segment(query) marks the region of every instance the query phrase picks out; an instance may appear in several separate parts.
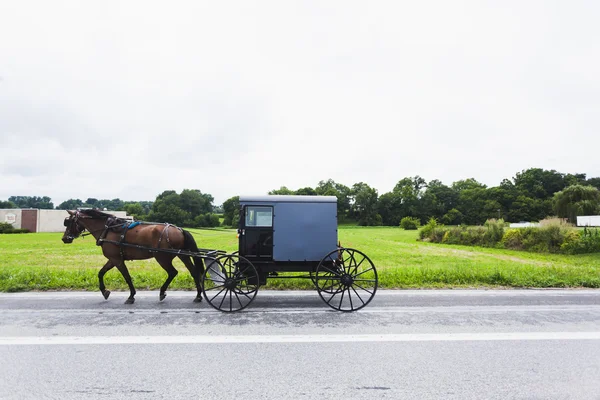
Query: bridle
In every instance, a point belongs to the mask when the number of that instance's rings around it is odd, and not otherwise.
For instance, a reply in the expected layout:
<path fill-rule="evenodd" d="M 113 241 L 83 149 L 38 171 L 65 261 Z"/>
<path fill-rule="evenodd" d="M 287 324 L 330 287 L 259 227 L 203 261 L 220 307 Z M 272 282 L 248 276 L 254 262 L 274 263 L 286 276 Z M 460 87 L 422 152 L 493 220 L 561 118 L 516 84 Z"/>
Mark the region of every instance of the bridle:
<path fill-rule="evenodd" d="M 93 233 L 99 232 L 105 229 L 104 227 L 97 230 L 85 232 L 87 229 L 83 224 L 79 225 L 79 219 L 95 219 L 92 216 L 84 215 L 78 210 L 64 221 L 64 226 L 68 228 L 69 235 L 67 233 L 66 238 L 70 240 L 74 240 L 75 238 L 82 237 L 82 238 L 89 235 L 93 235 Z M 78 232 L 77 234 L 73 235 L 73 226 L 77 226 Z M 81 230 L 78 229 L 81 227 Z"/>

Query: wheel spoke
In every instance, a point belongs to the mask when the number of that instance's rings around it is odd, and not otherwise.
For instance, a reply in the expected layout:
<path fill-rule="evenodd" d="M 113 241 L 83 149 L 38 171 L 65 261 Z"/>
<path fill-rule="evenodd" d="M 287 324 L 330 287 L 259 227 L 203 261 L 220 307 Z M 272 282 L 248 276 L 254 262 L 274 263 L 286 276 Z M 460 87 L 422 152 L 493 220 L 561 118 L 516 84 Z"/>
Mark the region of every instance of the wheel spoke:
<path fill-rule="evenodd" d="M 343 287 L 340 298 L 339 307 L 338 309 L 341 309 L 342 303 L 344 298 L 344 294 L 346 289 L 344 288 Z"/>
<path fill-rule="evenodd" d="M 218 308 L 221 309 L 225 299 L 226 299 L 227 295 L 227 293 L 229 290 L 230 289 L 226 289 L 226 292 L 222 299 L 220 304 Z"/>
<path fill-rule="evenodd" d="M 354 309 L 351 295 L 350 288 L 349 286 L 348 291 L 348 298 L 350 302 L 350 308 L 353 310 Z"/>
<path fill-rule="evenodd" d="M 375 271 L 373 267 L 370 268 L 354 275 L 354 277 L 356 277 L 364 274 L 372 270 Z"/>
<path fill-rule="evenodd" d="M 372 295 L 374 294 L 374 291 L 372 292 L 368 290 L 357 284 L 355 286 L 368 293 Z"/>
<path fill-rule="evenodd" d="M 377 281 L 373 279 L 355 279 L 352 281 L 357 282 L 371 282 L 373 283 Z"/>
<path fill-rule="evenodd" d="M 352 289 L 358 298 L 359 298 L 363 305 L 365 304 L 364 300 L 362 298 L 354 288 L 354 285 L 350 287 L 352 288 Z"/>
<path fill-rule="evenodd" d="M 239 297 L 237 293 L 235 293 L 236 298 L 238 302 L 239 303 L 241 308 L 243 308 L 243 306 L 242 302 L 241 302 Z"/>
<path fill-rule="evenodd" d="M 206 289 L 206 290 L 210 290 L 211 291 L 216 290 L 220 288 L 225 288 L 224 285 L 220 284 L 222 285 L 212 286 L 214 287 Z M 212 282 L 214 283 L 214 281 L 209 281 Z"/>
<path fill-rule="evenodd" d="M 212 297 L 212 298 L 208 301 L 212 303 L 213 300 L 218 296 L 225 290 L 227 290 L 224 286 L 223 289 L 220 290 L 216 295 Z"/>

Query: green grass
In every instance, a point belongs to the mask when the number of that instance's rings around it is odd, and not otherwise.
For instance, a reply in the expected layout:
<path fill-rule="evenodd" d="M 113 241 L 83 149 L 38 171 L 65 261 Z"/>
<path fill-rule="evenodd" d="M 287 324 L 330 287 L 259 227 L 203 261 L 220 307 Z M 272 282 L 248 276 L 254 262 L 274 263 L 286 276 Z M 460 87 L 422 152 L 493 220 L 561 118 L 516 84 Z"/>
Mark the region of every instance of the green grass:
<path fill-rule="evenodd" d="M 600 287 L 600 254 L 577 255 L 573 256 L 519 252 L 515 251 L 417 242 L 417 231 L 405 231 L 399 228 L 381 227 L 365 228 L 342 226 L 339 231 L 339 238 L 343 246 L 355 248 L 363 252 L 372 259 L 378 270 L 380 288 L 456 288 L 479 287 Z M 0 291 L 51 290 L 98 290 L 97 273 L 106 260 L 92 237 L 77 239 L 70 245 L 62 244 L 60 233 L 39 233 L 19 235 L 0 235 Z M 157 290 L 166 278 L 166 274 L 153 259 L 127 262 L 137 290 Z M 192 230 L 199 247 L 232 251 L 237 250 L 236 230 L 222 229 Z M 312 289 L 311 281 L 294 279 L 270 279 L 266 288 L 291 289 Z M 170 289 L 194 289 L 193 281 L 182 263 L 177 258 L 174 263 L 180 273 L 171 284 Z M 119 272 L 114 268 L 105 277 L 106 286 L 111 290 L 123 290 L 127 288 Z"/>

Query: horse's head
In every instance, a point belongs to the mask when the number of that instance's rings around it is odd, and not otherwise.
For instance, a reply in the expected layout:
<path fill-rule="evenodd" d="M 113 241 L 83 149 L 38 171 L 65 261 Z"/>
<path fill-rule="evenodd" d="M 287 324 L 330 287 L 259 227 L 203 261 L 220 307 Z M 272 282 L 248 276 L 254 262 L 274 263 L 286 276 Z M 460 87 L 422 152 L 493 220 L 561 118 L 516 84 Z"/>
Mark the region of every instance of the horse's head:
<path fill-rule="evenodd" d="M 75 238 L 79 237 L 86 228 L 81 224 L 80 219 L 80 215 L 79 211 L 72 211 L 68 210 L 67 212 L 71 215 L 64 220 L 65 231 L 62 238 L 62 241 L 67 244 L 72 243 Z"/>

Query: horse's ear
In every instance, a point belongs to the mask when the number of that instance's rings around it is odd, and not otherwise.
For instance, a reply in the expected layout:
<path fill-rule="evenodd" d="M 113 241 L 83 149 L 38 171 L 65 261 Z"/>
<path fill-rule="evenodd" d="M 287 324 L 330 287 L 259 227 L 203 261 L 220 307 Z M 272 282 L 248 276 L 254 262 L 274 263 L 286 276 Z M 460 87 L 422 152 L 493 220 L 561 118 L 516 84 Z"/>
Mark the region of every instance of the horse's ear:
<path fill-rule="evenodd" d="M 73 211 L 69 210 L 66 211 L 71 215 L 74 215 L 75 213 Z"/>

